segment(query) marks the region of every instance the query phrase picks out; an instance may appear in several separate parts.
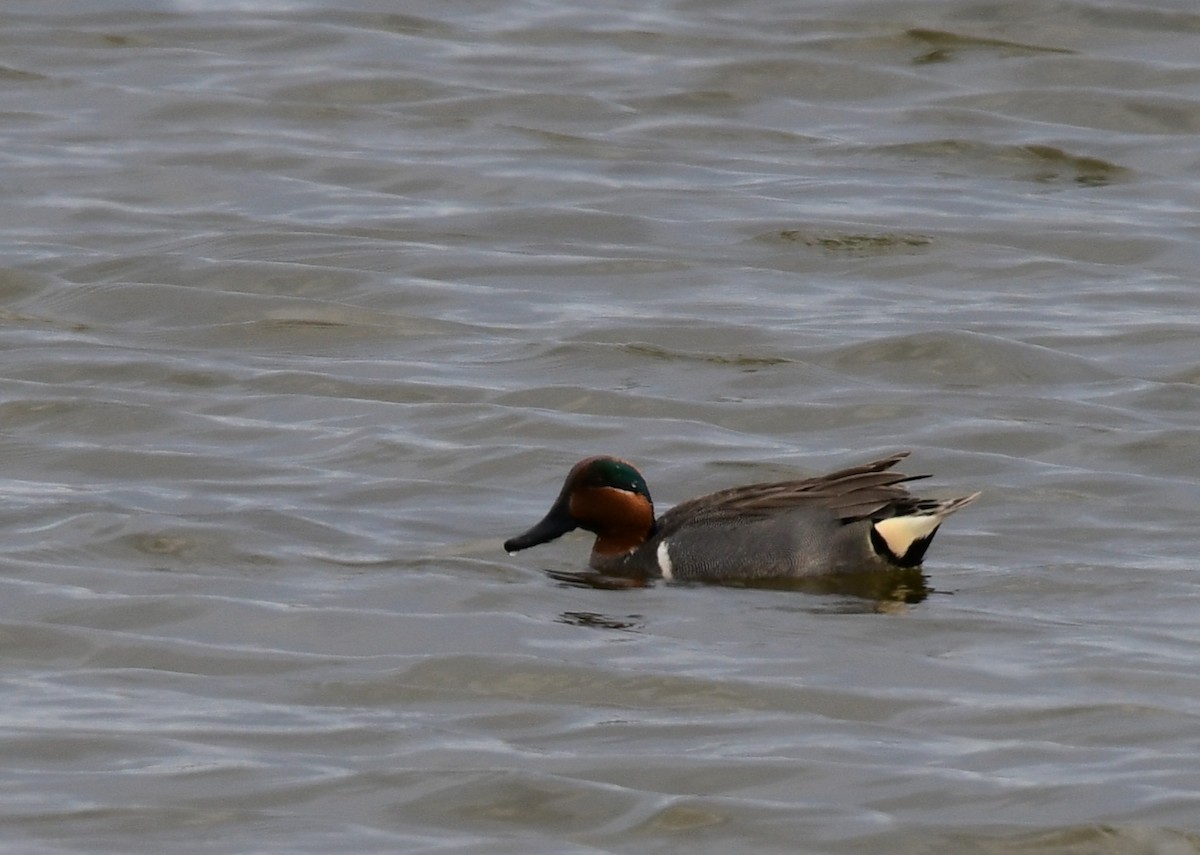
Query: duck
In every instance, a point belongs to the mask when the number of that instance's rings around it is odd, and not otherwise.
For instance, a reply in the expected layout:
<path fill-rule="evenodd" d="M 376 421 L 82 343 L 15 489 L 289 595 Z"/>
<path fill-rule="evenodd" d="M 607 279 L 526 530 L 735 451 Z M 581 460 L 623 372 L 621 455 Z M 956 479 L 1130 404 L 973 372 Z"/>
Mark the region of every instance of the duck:
<path fill-rule="evenodd" d="M 904 475 L 893 468 L 911 454 L 904 451 L 815 477 L 750 484 L 725 489 L 682 502 L 657 517 L 645 478 L 631 462 L 612 456 L 590 456 L 573 465 L 548 513 L 533 527 L 502 544 L 509 554 L 547 543 L 578 528 L 595 535 L 588 566 L 600 573 L 684 582 L 737 582 L 831 576 L 919 567 L 943 520 L 977 500 L 979 493 L 946 500 L 918 498 L 905 485 L 928 475 Z"/>

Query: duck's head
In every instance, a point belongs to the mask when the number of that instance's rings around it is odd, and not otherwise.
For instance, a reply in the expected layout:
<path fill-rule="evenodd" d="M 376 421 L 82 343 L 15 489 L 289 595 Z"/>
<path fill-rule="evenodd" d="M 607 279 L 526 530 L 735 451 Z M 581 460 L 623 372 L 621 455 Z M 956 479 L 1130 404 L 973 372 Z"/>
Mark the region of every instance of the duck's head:
<path fill-rule="evenodd" d="M 544 518 L 529 530 L 505 542 L 504 549 L 511 553 L 551 541 L 578 527 L 598 535 L 592 552 L 602 555 L 617 555 L 634 550 L 652 535 L 655 523 L 653 504 L 643 476 L 631 463 L 605 455 L 583 459 L 572 467 L 557 498 Z"/>

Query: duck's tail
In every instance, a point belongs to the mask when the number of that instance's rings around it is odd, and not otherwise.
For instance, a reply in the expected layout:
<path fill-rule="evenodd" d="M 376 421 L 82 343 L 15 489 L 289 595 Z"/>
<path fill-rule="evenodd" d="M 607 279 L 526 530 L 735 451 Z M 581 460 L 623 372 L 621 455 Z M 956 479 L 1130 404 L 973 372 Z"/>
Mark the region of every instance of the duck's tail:
<path fill-rule="evenodd" d="M 933 538 L 944 519 L 974 501 L 981 494 L 977 492 L 968 496 L 947 500 L 918 500 L 911 508 L 904 508 L 901 514 L 873 522 L 870 532 L 872 546 L 877 554 L 885 560 L 900 567 L 914 567 L 920 564 Z"/>

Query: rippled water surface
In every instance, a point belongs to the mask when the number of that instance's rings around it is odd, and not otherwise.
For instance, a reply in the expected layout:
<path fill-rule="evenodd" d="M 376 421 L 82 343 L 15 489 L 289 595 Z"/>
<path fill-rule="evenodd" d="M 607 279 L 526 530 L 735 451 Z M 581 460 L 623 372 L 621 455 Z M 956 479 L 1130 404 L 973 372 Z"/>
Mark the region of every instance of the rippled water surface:
<path fill-rule="evenodd" d="M 1200 12 L 1191 0 L 1076 2 L 519 2 L 11 2 L 0 8 L 0 752 L 5 764 L 0 839 L 10 852 L 913 853 L 1179 853 L 1200 851 L 1200 597 L 1195 526 L 1200 494 Z M 618 591 L 579 583 L 589 544 L 580 535 L 510 557 L 499 546 L 545 512 L 571 462 L 590 453 L 617 453 L 639 463 L 660 506 L 735 483 L 825 471 L 907 447 L 934 495 L 985 494 L 943 528 L 920 577 L 864 589 L 772 590 L 661 585 Z"/>

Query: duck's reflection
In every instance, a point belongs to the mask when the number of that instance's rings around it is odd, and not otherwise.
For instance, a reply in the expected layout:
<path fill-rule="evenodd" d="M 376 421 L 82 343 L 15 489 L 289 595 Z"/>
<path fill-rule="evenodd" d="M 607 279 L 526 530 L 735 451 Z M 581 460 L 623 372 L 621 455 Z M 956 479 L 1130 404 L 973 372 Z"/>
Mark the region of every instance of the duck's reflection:
<path fill-rule="evenodd" d="M 608 590 L 627 590 L 663 584 L 696 586 L 717 584 L 726 587 L 750 588 L 858 598 L 881 604 L 889 603 L 911 605 L 924 601 L 933 590 L 920 567 L 873 572 L 853 573 L 803 578 L 757 578 L 733 580 L 721 583 L 664 583 L 657 578 L 606 573 L 591 569 L 580 571 L 546 570 L 547 576 L 562 586 Z"/>
<path fill-rule="evenodd" d="M 561 614 L 556 622 L 582 627 L 613 630 L 632 631 L 640 631 L 646 626 L 642 615 L 631 615 L 616 617 L 593 612 L 575 611 L 569 611 Z"/>

